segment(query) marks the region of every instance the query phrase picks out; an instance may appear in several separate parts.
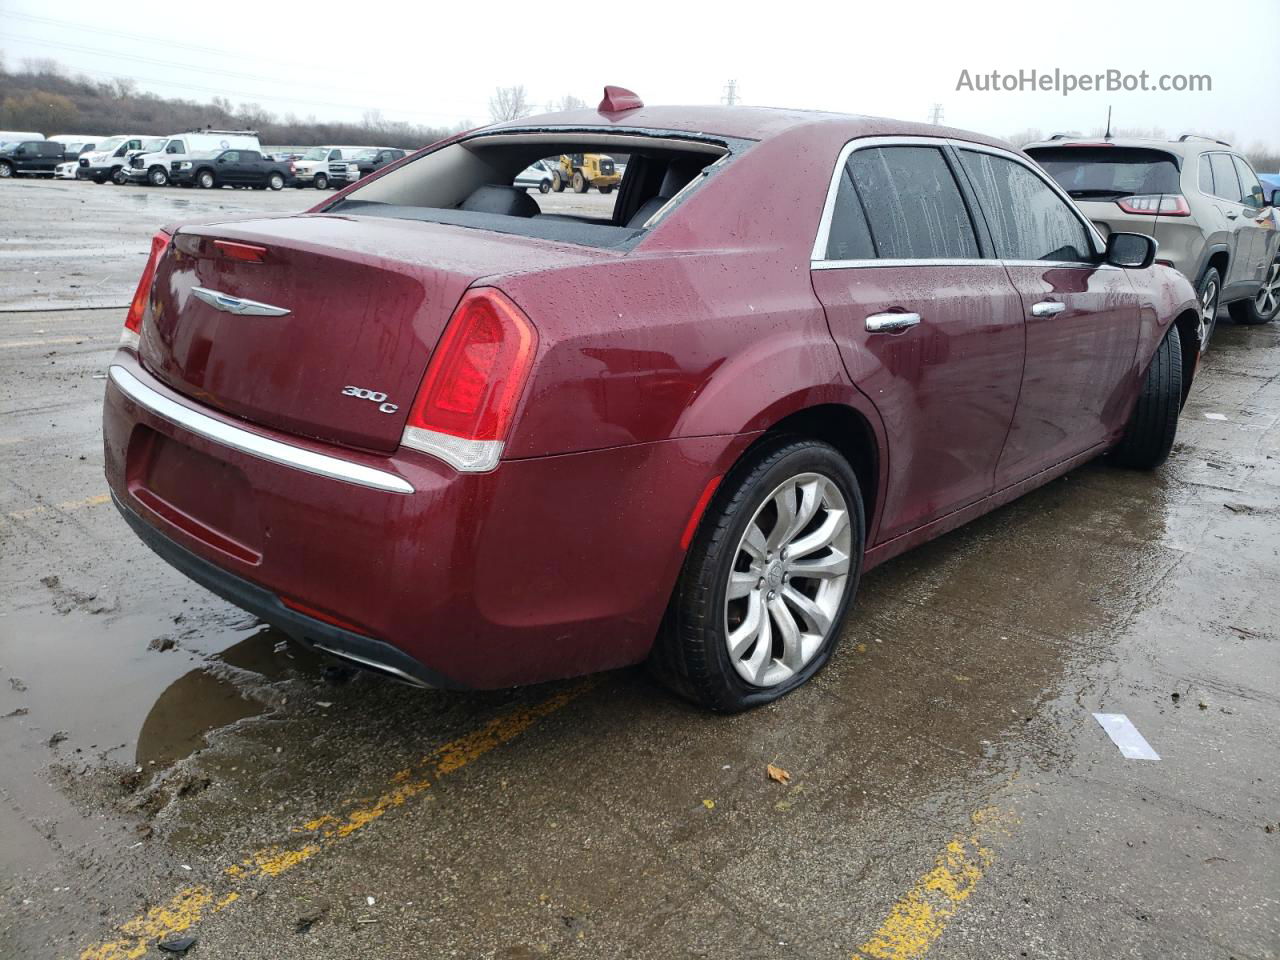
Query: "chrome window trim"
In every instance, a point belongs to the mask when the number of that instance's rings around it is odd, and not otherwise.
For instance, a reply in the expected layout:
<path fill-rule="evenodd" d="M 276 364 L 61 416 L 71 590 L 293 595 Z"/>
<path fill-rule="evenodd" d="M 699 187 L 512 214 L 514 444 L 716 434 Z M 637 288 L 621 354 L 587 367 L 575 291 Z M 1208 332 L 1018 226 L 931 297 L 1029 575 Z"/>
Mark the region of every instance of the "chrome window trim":
<path fill-rule="evenodd" d="M 1102 257 L 1107 247 L 1097 228 L 1081 212 L 1067 193 L 1031 161 L 1008 149 L 954 138 L 916 135 L 888 135 L 860 138 L 850 141 L 841 149 L 831 176 L 814 245 L 811 254 L 811 269 L 841 269 L 849 267 L 884 266 L 972 265 L 981 263 L 1034 264 L 1044 266 L 1085 266 L 1098 268 L 1106 264 L 1075 261 L 1063 262 L 1006 260 L 995 258 L 930 260 L 926 259 L 881 259 L 842 261 L 827 260 L 826 250 L 841 175 L 850 155 L 856 150 L 888 146 L 930 146 L 987 153 L 1021 164 L 1066 203 L 1069 210 L 1083 226 L 1094 245 L 1095 253 Z"/>
<path fill-rule="evenodd" d="M 275 440 L 208 416 L 162 395 L 139 380 L 123 366 L 114 364 L 109 367 L 110 381 L 128 398 L 153 414 L 202 437 L 248 455 L 317 475 L 372 489 L 401 494 L 415 493 L 413 486 L 400 476 L 335 457 L 318 453 Z"/>

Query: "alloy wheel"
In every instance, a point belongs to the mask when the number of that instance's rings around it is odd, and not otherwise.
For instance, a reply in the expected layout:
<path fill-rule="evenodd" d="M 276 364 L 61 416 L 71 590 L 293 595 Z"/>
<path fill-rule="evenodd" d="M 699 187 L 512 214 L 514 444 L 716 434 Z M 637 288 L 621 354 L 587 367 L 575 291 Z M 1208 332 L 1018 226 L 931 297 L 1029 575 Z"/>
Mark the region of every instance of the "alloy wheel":
<path fill-rule="evenodd" d="M 1273 262 L 1261 288 L 1255 298 L 1255 307 L 1258 314 L 1264 317 L 1270 316 L 1280 305 L 1280 260 Z"/>
<path fill-rule="evenodd" d="M 849 581 L 852 533 L 847 502 L 836 483 L 819 473 L 804 473 L 786 480 L 765 499 L 748 524 L 737 547 L 728 580 L 725 605 L 725 639 L 731 664 L 743 680 L 759 688 L 782 684 L 804 668 L 821 649 L 836 619 Z"/>
<path fill-rule="evenodd" d="M 1201 352 L 1205 350 L 1214 331 L 1218 309 L 1219 290 L 1217 282 L 1210 278 L 1201 292 L 1200 299 L 1199 324 L 1198 332 Z"/>

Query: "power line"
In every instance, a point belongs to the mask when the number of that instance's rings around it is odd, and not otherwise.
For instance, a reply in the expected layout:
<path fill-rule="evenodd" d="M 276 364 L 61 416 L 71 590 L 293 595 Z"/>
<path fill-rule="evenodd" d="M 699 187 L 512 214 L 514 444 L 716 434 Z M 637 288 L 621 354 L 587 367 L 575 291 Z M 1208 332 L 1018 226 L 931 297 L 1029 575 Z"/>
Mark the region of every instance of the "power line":
<path fill-rule="evenodd" d="M 721 101 L 727 105 L 732 106 L 736 104 L 739 98 L 737 90 L 737 80 L 729 80 L 725 86 L 723 95 Z"/>
<path fill-rule="evenodd" d="M 943 117 L 943 105 L 940 103 L 934 103 L 930 112 L 930 121 L 933 125 L 937 125 L 941 124 Z"/>

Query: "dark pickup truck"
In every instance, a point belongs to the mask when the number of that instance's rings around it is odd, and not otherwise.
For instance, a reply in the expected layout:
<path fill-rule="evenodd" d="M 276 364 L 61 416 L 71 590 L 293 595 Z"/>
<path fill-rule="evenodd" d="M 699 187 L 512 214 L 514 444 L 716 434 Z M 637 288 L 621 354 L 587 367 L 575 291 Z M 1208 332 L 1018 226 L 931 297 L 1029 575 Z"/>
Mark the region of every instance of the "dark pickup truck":
<path fill-rule="evenodd" d="M 363 151 L 348 159 L 331 161 L 328 166 L 329 186 L 340 189 L 407 155 L 407 151 L 397 148 L 377 148 Z"/>
<path fill-rule="evenodd" d="M 294 177 L 289 163 L 266 159 L 258 151 L 244 150 L 226 150 L 213 157 L 172 162 L 169 181 L 185 187 L 195 186 L 206 189 L 227 186 L 279 190 L 292 183 Z"/>
<path fill-rule="evenodd" d="M 64 147 L 62 143 L 53 141 L 25 141 L 9 144 L 0 150 L 0 178 L 7 178 L 19 175 L 39 175 L 52 177 L 58 164 L 63 162 Z"/>

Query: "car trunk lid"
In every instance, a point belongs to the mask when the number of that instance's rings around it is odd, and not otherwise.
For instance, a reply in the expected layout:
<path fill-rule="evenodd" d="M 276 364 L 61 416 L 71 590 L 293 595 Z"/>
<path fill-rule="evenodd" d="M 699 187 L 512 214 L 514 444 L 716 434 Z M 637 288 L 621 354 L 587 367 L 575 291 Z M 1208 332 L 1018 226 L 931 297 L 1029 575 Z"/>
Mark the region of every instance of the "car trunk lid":
<path fill-rule="evenodd" d="M 394 450 L 434 347 L 465 290 L 479 279 L 538 269 L 551 269 L 617 254 L 439 224 L 346 216 L 309 215 L 182 227 L 159 266 L 142 332 L 140 354 L 145 367 L 170 387 L 224 413 L 285 432 L 378 451 Z"/>

